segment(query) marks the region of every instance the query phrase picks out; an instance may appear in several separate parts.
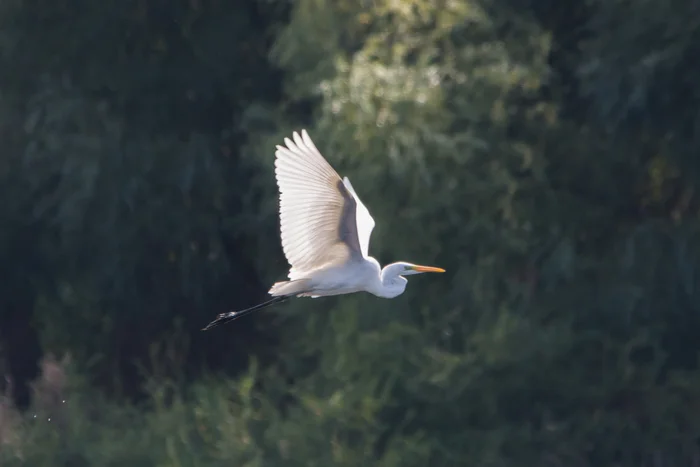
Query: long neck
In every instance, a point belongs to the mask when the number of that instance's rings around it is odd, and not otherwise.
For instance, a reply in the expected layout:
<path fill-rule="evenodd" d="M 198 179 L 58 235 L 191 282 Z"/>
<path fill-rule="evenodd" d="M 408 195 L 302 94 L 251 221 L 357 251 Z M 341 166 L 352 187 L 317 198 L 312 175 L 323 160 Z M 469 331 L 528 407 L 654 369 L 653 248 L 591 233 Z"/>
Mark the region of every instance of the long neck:
<path fill-rule="evenodd" d="M 379 271 L 377 283 L 372 288 L 370 292 L 377 296 L 384 298 L 393 298 L 403 293 L 405 289 L 407 281 L 404 277 L 400 276 L 399 272 L 402 268 L 395 264 L 389 264 Z M 377 268 L 379 268 L 379 264 L 377 262 Z"/>

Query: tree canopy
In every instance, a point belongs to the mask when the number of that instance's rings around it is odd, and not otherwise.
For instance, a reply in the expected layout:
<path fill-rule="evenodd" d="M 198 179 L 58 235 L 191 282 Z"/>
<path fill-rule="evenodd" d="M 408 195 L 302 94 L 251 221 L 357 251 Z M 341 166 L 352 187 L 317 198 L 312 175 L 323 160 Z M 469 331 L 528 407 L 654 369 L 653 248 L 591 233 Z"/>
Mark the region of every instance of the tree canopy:
<path fill-rule="evenodd" d="M 698 379 L 700 254 L 697 188 L 700 69 L 693 59 L 700 48 L 698 5 L 688 0 L 627 2 L 514 2 L 506 0 L 325 0 L 221 2 L 217 0 L 101 2 L 35 0 L 2 4 L 0 14 L 0 132 L 5 146 L 0 162 L 0 369 L 6 375 L 5 398 L 0 398 L 0 461 L 9 465 L 174 465 L 323 466 L 692 465 L 699 457 Z M 304 127 L 331 164 L 350 180 L 377 222 L 369 252 L 382 263 L 405 260 L 445 267 L 447 275 L 411 278 L 405 295 L 390 301 L 363 294 L 292 302 L 202 334 L 199 329 L 218 313 L 255 304 L 288 270 L 279 242 L 274 146 Z"/>

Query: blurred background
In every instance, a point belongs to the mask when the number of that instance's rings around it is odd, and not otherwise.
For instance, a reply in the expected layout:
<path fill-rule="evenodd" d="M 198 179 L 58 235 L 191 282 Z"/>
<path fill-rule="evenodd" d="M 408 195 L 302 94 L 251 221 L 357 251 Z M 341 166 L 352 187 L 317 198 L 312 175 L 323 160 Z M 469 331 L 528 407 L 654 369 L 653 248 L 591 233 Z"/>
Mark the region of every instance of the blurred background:
<path fill-rule="evenodd" d="M 700 206 L 697 189 L 700 178 L 700 3 L 693 0 L 297 0 L 10 0 L 0 3 L 0 465 L 4 466 L 250 466 L 545 466 L 700 466 Z M 388 301 L 365 294 L 288 303 L 205 333 L 199 330 L 220 312 L 251 306 L 264 298 L 271 283 L 286 277 L 288 267 L 279 244 L 276 188 L 273 170 L 275 144 L 304 127 L 331 164 L 351 182 L 377 221 L 370 251 L 381 263 L 404 260 L 447 268 L 447 275 L 413 277 L 404 296 Z"/>

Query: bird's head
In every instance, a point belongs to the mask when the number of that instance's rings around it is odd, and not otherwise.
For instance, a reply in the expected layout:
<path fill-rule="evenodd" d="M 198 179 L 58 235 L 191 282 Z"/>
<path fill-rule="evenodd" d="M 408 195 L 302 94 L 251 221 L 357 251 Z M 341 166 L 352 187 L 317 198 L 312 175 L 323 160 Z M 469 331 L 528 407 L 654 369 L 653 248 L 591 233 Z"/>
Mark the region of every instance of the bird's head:
<path fill-rule="evenodd" d="M 385 266 L 381 272 L 381 290 L 376 293 L 376 295 L 387 298 L 393 298 L 403 293 L 407 283 L 405 276 L 429 272 L 442 273 L 446 271 L 441 268 L 427 266 L 423 266 L 405 262 L 396 262 Z"/>

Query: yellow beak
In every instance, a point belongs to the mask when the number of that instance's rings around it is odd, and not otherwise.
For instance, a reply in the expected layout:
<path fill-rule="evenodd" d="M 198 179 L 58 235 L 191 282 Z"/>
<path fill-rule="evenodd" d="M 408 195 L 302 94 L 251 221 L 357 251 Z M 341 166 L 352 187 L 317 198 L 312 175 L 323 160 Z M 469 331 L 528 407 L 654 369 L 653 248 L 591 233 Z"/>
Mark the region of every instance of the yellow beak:
<path fill-rule="evenodd" d="M 426 266 L 416 265 L 412 267 L 412 269 L 418 272 L 427 272 L 440 273 L 444 273 L 445 271 L 444 269 L 436 267 Z"/>

